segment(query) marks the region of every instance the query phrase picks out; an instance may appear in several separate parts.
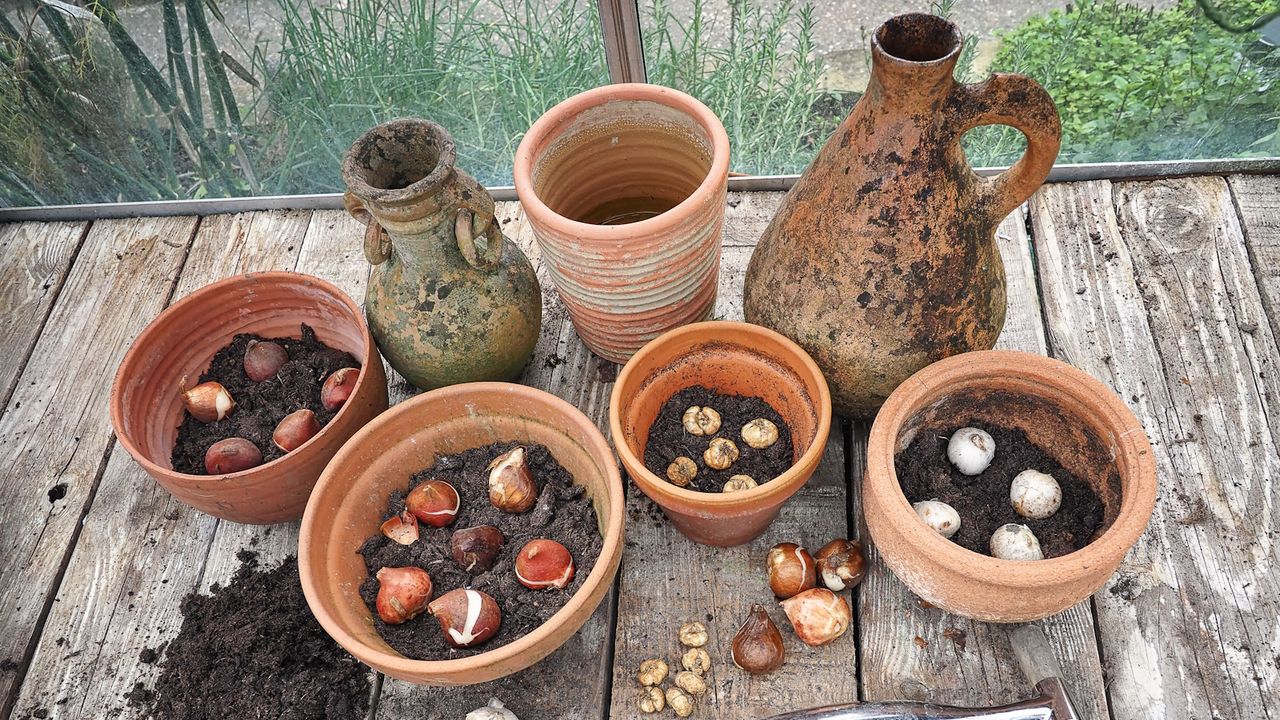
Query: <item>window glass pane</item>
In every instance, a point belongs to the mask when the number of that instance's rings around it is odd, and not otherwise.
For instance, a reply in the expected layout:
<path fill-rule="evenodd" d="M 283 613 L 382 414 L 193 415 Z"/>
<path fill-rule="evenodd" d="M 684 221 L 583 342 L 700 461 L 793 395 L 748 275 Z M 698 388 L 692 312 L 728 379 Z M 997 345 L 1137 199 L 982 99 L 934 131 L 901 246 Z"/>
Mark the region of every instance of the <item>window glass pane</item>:
<path fill-rule="evenodd" d="M 1248 25 L 1277 8 L 1274 0 L 1149 0 L 1132 4 L 1108 0 L 969 0 L 935 3 L 932 10 L 955 20 L 968 39 L 956 76 L 975 83 L 994 71 L 1027 73 L 1044 84 L 1058 104 L 1065 128 L 1060 163 L 1280 156 L 1280 19 L 1258 29 L 1224 28 L 1206 16 L 1202 2 L 1227 26 Z M 869 37 L 875 26 L 893 14 L 918 10 L 919 3 L 852 0 L 640 0 L 649 80 L 685 90 L 707 103 L 723 120 L 733 145 L 733 170 L 757 175 L 800 172 L 864 90 L 869 72 Z M 965 137 L 973 165 L 1004 165 L 1016 160 L 1026 143 L 1016 131 L 983 127 Z"/>
<path fill-rule="evenodd" d="M 0 26 L 0 206 L 328 192 L 342 190 L 338 162 L 353 139 L 373 124 L 408 114 L 433 119 L 450 130 L 459 144 L 459 165 L 488 185 L 510 185 L 513 153 L 524 130 L 546 109 L 565 97 L 608 81 L 595 0 L 206 0 L 202 2 L 98 0 L 84 8 L 57 0 L 4 4 Z"/>

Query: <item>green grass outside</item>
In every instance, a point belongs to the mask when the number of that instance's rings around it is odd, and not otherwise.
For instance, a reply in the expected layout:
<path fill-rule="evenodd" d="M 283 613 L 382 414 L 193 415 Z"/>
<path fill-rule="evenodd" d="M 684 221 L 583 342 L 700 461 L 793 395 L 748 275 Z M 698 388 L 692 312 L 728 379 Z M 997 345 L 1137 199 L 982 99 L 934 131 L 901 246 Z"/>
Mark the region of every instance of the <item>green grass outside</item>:
<path fill-rule="evenodd" d="M 340 191 L 339 159 L 353 138 L 375 123 L 404 114 L 430 117 L 451 130 L 459 144 L 459 164 L 488 184 L 509 184 L 512 157 L 524 130 L 550 106 L 575 93 L 608 82 L 593 1 L 587 0 L 525 0 L 521 3 L 414 0 L 351 0 L 345 8 L 307 6 L 308 0 L 278 0 L 284 43 L 271 63 L 259 49 L 245 48 L 254 61 L 245 69 L 224 63 L 207 27 L 218 20 L 215 3 L 162 1 L 169 54 L 165 66 L 152 66 L 116 19 L 111 0 L 93 0 L 86 11 L 59 10 L 48 4 L 0 22 L 0 204 L 5 205 Z M 1111 0 L 1086 0 L 1039 17 L 1006 34 L 993 69 L 1025 72 L 1042 81 L 1059 104 L 1064 120 L 1063 162 L 1280 154 L 1276 131 L 1280 118 L 1280 52 L 1261 44 L 1256 33 L 1230 34 L 1209 22 L 1189 0 L 1160 13 L 1138 10 Z M 688 18 L 673 19 L 665 0 L 642 0 L 649 79 L 699 96 L 721 117 L 730 135 L 734 171 L 757 174 L 799 172 L 846 112 L 851 99 L 817 91 L 823 70 L 813 50 L 813 19 L 808 7 L 787 1 L 770 11 L 746 0 L 733 0 L 728 48 L 706 43 L 702 2 Z M 1022 140 L 1014 132 L 986 129 L 972 133 L 965 144 L 975 165 L 1007 163 L 1019 154 Z M 258 100 L 249 108 L 238 105 L 227 81 L 238 73 L 263 86 Z M 1236 18 L 1251 19 L 1268 9 L 1265 0 L 1219 0 L 1219 6 Z M 972 44 L 957 75 L 971 81 Z"/>

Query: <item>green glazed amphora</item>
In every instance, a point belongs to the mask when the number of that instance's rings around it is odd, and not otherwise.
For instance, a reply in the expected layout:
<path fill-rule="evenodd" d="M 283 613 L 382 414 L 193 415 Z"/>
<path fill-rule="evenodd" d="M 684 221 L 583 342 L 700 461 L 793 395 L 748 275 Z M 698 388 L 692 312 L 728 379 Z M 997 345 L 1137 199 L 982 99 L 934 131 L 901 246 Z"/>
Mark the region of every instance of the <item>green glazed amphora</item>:
<path fill-rule="evenodd" d="M 519 248 L 503 235 L 494 217 L 494 202 L 486 190 L 470 175 L 455 167 L 456 151 L 452 136 L 440 125 L 423 119 L 397 119 L 376 126 L 356 140 L 342 162 L 346 210 L 367 225 L 364 243 L 365 256 L 373 266 L 364 305 L 371 330 L 381 352 L 395 370 L 415 386 L 425 390 L 464 382 L 515 379 L 530 359 L 541 328 L 541 292 L 533 268 Z"/>

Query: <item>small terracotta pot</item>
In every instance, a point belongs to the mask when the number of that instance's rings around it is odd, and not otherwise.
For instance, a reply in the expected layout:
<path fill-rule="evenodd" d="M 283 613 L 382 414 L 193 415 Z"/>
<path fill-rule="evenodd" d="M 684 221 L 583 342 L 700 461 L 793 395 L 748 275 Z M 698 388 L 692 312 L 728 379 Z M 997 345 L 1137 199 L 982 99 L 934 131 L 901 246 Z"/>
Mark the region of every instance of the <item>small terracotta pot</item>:
<path fill-rule="evenodd" d="M 111 394 L 111 418 L 119 442 L 148 473 L 179 500 L 210 515 L 240 523 L 269 524 L 298 519 L 321 472 L 342 444 L 367 422 L 388 407 L 387 382 L 383 366 L 358 305 L 334 285 L 309 275 L 287 272 L 262 272 L 235 276 L 207 285 L 168 307 L 137 337 L 118 369 Z M 362 365 L 353 394 L 339 412 L 318 434 L 287 455 L 249 470 L 221 475 L 190 475 L 172 470 L 171 456 L 184 410 L 179 385 L 183 378 L 196 378 L 207 368 L 213 355 L 240 333 L 255 333 L 269 337 L 299 337 L 301 322 L 313 327 L 319 341 L 352 354 Z"/>
<path fill-rule="evenodd" d="M 831 399 L 826 382 L 812 359 L 794 342 L 767 328 L 739 322 L 714 321 L 693 324 L 667 332 L 644 347 L 621 370 L 612 393 L 610 411 L 611 430 L 618 453 L 633 482 L 658 505 L 681 533 L 698 543 L 728 547 L 748 542 L 762 533 L 776 517 L 781 506 L 808 481 L 822 458 L 831 424 Z M 668 399 L 679 391 L 699 384 L 721 393 L 760 397 L 781 415 L 791 430 L 795 457 L 794 465 L 779 476 L 750 490 L 731 493 L 702 492 L 681 488 L 647 470 L 642 461 L 651 426 Z"/>
<path fill-rule="evenodd" d="M 709 317 L 715 302 L 729 163 L 729 139 L 719 119 L 697 99 L 672 89 L 646 84 L 612 84 L 579 94 L 553 107 L 529 129 L 515 153 L 514 184 L 557 289 L 586 345 L 603 358 L 622 363 L 652 338 L 671 328 Z"/>
<path fill-rule="evenodd" d="M 545 392 L 516 384 L 490 382 L 462 384 L 427 392 L 395 406 L 362 429 L 341 449 L 320 478 L 306 510 L 301 528 L 298 557 L 301 581 L 309 606 L 326 631 L 353 656 L 385 674 L 414 683 L 439 686 L 467 685 L 493 680 L 527 668 L 556 650 L 588 620 L 611 586 L 621 558 L 624 508 L 620 474 L 607 442 L 592 421 L 567 402 Z M 469 657 L 442 661 L 410 660 L 393 649 L 376 633 L 371 615 L 358 592 L 368 573 L 358 547 L 379 529 L 391 492 L 405 489 L 412 474 L 433 464 L 437 455 L 451 454 L 503 440 L 544 444 L 592 500 L 603 539 L 601 554 L 581 587 L 555 615 L 528 634 L 507 645 Z"/>
<path fill-rule="evenodd" d="M 932 604 L 959 615 L 989 622 L 1025 622 L 1056 614 L 1088 597 L 1103 585 L 1147 527 L 1156 497 L 1155 463 L 1151 447 L 1141 425 L 1122 400 L 1095 378 L 1065 363 L 1039 355 L 1005 351 L 983 351 L 957 355 L 928 366 L 911 376 L 890 395 L 872 425 L 863 488 L 863 509 L 872 539 L 888 567 L 917 595 Z M 1032 562 L 1007 561 L 970 551 L 946 539 L 922 523 L 900 489 L 893 458 L 923 429 L 980 422 L 1020 430 L 1066 469 L 1091 484 L 1103 502 L 1105 530 L 1087 546 L 1069 555 Z"/>

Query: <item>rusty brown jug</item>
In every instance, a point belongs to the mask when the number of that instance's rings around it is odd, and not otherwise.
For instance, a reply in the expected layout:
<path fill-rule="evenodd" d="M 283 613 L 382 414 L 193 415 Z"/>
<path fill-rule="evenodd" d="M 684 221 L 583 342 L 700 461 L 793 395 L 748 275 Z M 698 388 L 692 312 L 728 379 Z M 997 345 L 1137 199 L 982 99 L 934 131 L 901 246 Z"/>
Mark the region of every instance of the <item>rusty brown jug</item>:
<path fill-rule="evenodd" d="M 367 224 L 364 252 L 373 267 L 365 301 L 366 316 L 377 345 L 394 369 L 414 385 L 425 390 L 463 382 L 515 379 L 530 359 L 541 328 L 541 291 L 531 264 L 517 246 L 504 236 L 494 217 L 494 202 L 486 190 L 470 175 L 455 167 L 456 151 L 452 136 L 440 125 L 422 119 L 396 119 L 371 128 L 354 143 L 342 162 L 346 209 Z"/>
<path fill-rule="evenodd" d="M 909 14 L 892 18 L 874 32 L 872 75 L 866 92 L 790 191 L 753 252 L 745 279 L 744 310 L 747 321 L 770 327 L 795 340 L 813 356 L 830 384 L 835 410 L 849 417 L 871 417 L 897 385 L 923 366 L 953 354 L 992 348 L 1004 324 L 1006 303 L 1005 272 L 993 237 L 996 226 L 1043 183 L 1059 151 L 1060 125 L 1056 107 L 1044 88 L 1023 75 L 997 73 L 981 84 L 958 84 L 952 74 L 963 45 L 962 35 L 952 23 L 930 14 Z M 1009 124 L 1027 136 L 1027 152 L 1011 169 L 991 179 L 974 174 L 960 145 L 961 137 L 975 126 Z"/>

